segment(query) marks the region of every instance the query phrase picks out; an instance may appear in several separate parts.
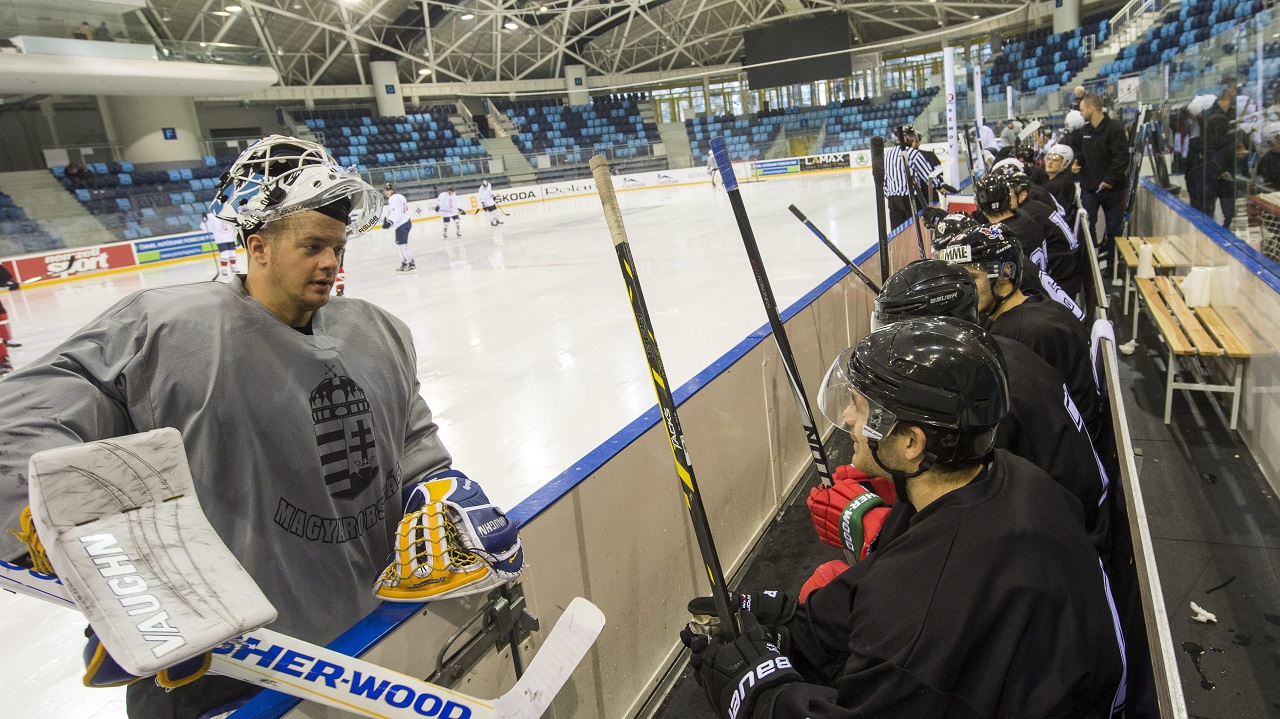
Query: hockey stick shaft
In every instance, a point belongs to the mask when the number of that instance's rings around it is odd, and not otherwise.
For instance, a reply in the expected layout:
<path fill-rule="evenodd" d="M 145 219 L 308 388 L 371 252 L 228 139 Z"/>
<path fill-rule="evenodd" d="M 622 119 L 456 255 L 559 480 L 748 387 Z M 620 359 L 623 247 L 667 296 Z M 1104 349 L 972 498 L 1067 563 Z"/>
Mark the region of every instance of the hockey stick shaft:
<path fill-rule="evenodd" d="M 575 598 L 568 606 L 521 679 L 512 689 L 494 702 L 473 697 L 261 627 L 233 638 L 213 649 L 209 672 L 374 719 L 416 719 L 427 715 L 444 719 L 533 719 L 541 715 L 603 628 L 604 616 L 586 599 Z M 0 587 L 70 609 L 79 610 L 60 580 L 0 560 Z"/>
<path fill-rule="evenodd" d="M 814 225 L 793 203 L 788 209 L 834 254 L 877 296 L 881 289 L 851 260 Z"/>
<path fill-rule="evenodd" d="M 908 185 L 908 195 L 912 213 L 912 222 L 917 239 L 921 260 L 927 257 L 919 215 L 920 211 L 917 194 L 918 188 L 907 157 L 905 152 L 900 154 Z"/>
<path fill-rule="evenodd" d="M 716 136 L 711 140 L 710 145 L 713 156 L 721 170 L 724 188 L 727 194 L 753 271 L 760 296 L 799 409 L 803 427 L 822 486 L 829 487 L 833 485 L 830 466 L 821 437 L 817 429 L 810 403 L 804 389 L 795 357 L 779 313 L 777 304 L 741 194 L 724 139 Z"/>
<path fill-rule="evenodd" d="M 879 260 L 881 271 L 881 283 L 885 283 L 890 275 L 890 266 L 888 254 L 888 233 L 886 213 L 884 153 L 884 137 L 876 136 L 871 139 L 871 157 L 874 189 L 876 194 L 876 208 L 879 254 Z"/>
<path fill-rule="evenodd" d="M 729 598 L 728 588 L 715 547 L 709 522 L 697 483 L 692 462 L 685 447 L 685 440 L 644 297 L 609 171 L 607 158 L 597 154 L 589 161 L 607 224 L 630 300 L 632 309 L 668 437 L 676 470 L 711 587 L 711 592 L 723 630 L 730 641 L 738 636 L 739 626 Z"/>

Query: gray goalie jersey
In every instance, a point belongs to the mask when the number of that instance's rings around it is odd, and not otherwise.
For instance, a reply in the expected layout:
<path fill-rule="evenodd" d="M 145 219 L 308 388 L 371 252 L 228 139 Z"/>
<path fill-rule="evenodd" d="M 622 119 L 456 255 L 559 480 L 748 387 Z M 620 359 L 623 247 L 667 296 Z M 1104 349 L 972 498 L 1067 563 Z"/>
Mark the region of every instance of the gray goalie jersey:
<path fill-rule="evenodd" d="M 0 385 L 0 528 L 17 528 L 19 511 L 27 504 L 28 457 L 41 450 L 166 427 L 181 431 L 202 507 L 214 528 L 277 608 L 280 618 L 271 628 L 320 644 L 331 640 L 376 606 L 372 585 L 389 558 L 394 532 L 402 513 L 401 485 L 451 465 L 416 379 L 416 356 L 408 327 L 378 307 L 359 300 L 338 297 L 315 313 L 309 335 L 285 325 L 245 292 L 239 278 L 228 284 L 210 283 L 146 290 L 130 295 L 32 365 L 10 375 Z M 9 533 L 0 531 L 0 558 L 13 559 L 24 551 Z"/>

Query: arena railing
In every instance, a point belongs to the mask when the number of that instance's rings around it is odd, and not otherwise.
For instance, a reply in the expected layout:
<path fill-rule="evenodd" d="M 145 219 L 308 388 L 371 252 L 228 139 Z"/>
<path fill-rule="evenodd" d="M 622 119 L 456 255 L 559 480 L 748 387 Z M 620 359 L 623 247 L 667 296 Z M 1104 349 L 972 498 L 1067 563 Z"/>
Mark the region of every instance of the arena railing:
<path fill-rule="evenodd" d="M 1111 414 L 1120 478 L 1133 554 L 1132 567 L 1136 574 L 1150 663 L 1151 678 L 1160 719 L 1187 719 L 1188 714 L 1179 674 L 1167 607 L 1161 586 L 1143 492 L 1139 481 L 1141 453 L 1133 447 L 1124 399 L 1115 337 L 1113 333 L 1101 332 L 1095 341 L 1095 367 L 1099 368 L 1098 381 L 1103 384 Z M 1090 271 L 1087 290 L 1092 305 L 1094 322 L 1109 322 L 1110 299 L 1107 291 L 1108 283 L 1101 272 L 1086 211 L 1082 208 L 1077 211 L 1075 226 L 1080 243 L 1085 247 Z M 1131 682 L 1129 701 L 1136 700 Z M 1129 665 L 1131 675 L 1137 668 Z"/>
<path fill-rule="evenodd" d="M 263 48 L 230 44 L 221 42 L 202 42 L 161 39 L 156 41 L 157 58 L 161 60 L 251 66 L 270 66 L 269 52 Z"/>

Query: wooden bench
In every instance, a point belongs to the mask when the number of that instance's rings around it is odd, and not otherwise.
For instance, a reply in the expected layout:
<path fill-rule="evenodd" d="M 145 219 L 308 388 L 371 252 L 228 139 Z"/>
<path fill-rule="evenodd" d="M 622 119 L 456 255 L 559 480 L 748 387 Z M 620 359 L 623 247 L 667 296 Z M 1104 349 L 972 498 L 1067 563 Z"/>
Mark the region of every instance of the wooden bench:
<path fill-rule="evenodd" d="M 1137 291 L 1133 284 L 1132 279 L 1137 270 L 1139 249 L 1144 243 L 1151 244 L 1153 248 L 1153 266 L 1157 274 L 1171 273 L 1180 265 L 1190 265 L 1189 261 L 1170 245 L 1164 242 L 1165 237 L 1130 237 L 1116 239 L 1116 244 L 1125 265 L 1124 290 L 1124 312 L 1128 314 L 1130 306 L 1130 298 Z"/>
<path fill-rule="evenodd" d="M 1243 327 L 1233 308 L 1198 307 L 1193 310 L 1185 303 L 1179 287 L 1169 276 L 1152 279 L 1138 279 L 1136 283 L 1139 302 L 1144 302 L 1169 349 L 1164 409 L 1164 423 L 1170 424 L 1173 394 L 1176 389 L 1232 394 L 1230 429 L 1235 430 L 1237 425 L 1244 367 L 1252 353 L 1248 345 L 1231 329 L 1231 325 Z M 1232 384 L 1212 384 L 1194 362 L 1187 362 L 1197 382 L 1177 382 L 1175 376 L 1178 359 L 1190 357 L 1224 357 L 1233 364 Z M 1139 313 L 1135 303 L 1134 316 Z"/>

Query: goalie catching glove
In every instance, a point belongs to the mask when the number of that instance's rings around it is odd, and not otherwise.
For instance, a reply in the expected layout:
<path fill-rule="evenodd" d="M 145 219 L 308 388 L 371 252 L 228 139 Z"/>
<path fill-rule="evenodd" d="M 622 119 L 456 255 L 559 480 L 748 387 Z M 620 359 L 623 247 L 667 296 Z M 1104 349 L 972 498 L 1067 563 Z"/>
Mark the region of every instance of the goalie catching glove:
<path fill-rule="evenodd" d="M 865 559 L 885 520 L 896 497 L 892 482 L 880 478 L 870 477 L 851 465 L 843 465 L 832 474 L 833 484 L 830 488 L 819 486 L 812 489 L 807 500 L 816 532 L 821 541 L 831 546 L 848 550 L 856 562 Z"/>
<path fill-rule="evenodd" d="M 386 601 L 415 602 L 477 594 L 518 577 L 523 568 L 524 558 L 516 527 L 499 508 L 492 504 L 480 486 L 457 470 L 448 470 L 420 481 L 407 489 L 405 512 L 397 529 L 392 559 L 374 587 L 375 596 Z"/>

